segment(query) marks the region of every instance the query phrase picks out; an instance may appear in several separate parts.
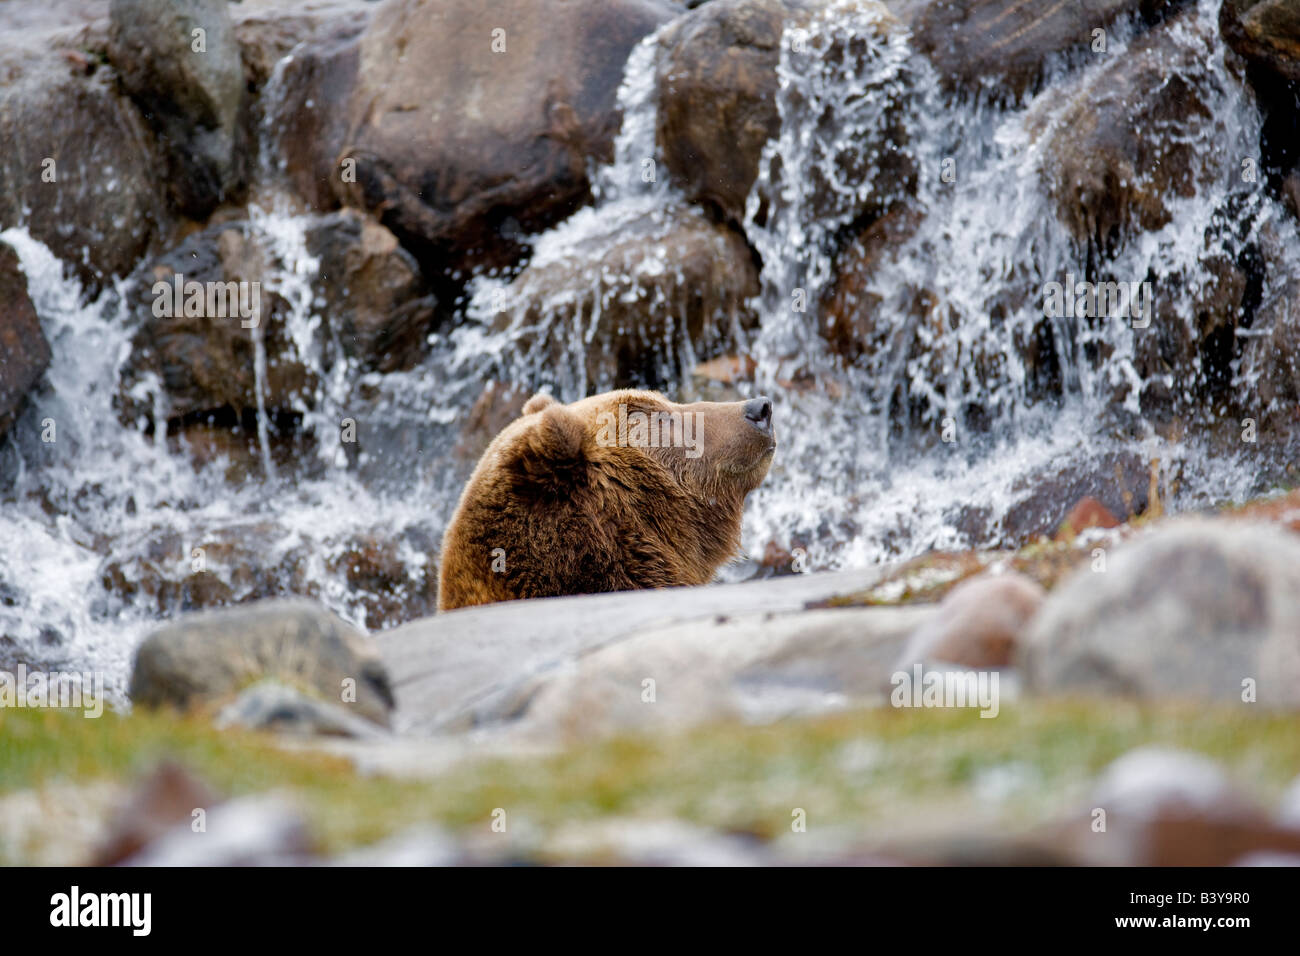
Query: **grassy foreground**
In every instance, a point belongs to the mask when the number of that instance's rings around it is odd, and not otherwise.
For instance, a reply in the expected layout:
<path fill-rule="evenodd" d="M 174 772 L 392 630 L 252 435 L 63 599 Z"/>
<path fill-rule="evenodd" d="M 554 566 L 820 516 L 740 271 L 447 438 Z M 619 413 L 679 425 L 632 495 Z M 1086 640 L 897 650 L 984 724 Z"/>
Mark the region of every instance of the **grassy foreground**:
<path fill-rule="evenodd" d="M 968 710 L 862 710 L 765 726 L 713 725 L 675 736 L 618 738 L 570 748 L 551 756 L 461 762 L 435 780 L 363 777 L 342 757 L 279 749 L 270 737 L 217 731 L 200 720 L 146 712 L 88 720 L 68 711 L 0 710 L 0 817 L 8 800 L 54 787 L 74 794 L 106 781 L 125 787 L 166 756 L 178 761 L 225 797 L 276 789 L 293 795 L 323 853 L 365 845 L 419 822 L 435 823 L 466 835 L 489 834 L 492 810 L 506 808 L 512 829 L 543 833 L 613 818 L 676 819 L 770 838 L 790 833 L 792 809 L 806 810 L 809 832 L 825 827 L 861 835 L 908 832 L 924 822 L 978 819 L 1015 829 L 1078 811 L 1096 771 L 1135 746 L 1159 744 L 1201 752 L 1215 759 L 1248 791 L 1269 803 L 1300 771 L 1300 738 L 1293 717 L 1253 710 L 1127 704 L 1114 701 L 1020 701 L 1007 704 L 994 720 Z M 0 838 L 0 863 L 39 861 L 43 830 L 68 823 L 53 811 L 17 837 Z"/>

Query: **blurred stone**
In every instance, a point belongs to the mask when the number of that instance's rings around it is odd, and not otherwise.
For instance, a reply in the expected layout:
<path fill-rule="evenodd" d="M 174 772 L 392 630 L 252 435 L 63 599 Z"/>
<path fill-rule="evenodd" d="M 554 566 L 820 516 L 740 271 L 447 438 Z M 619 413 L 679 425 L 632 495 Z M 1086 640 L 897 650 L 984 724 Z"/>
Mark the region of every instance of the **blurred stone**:
<path fill-rule="evenodd" d="M 347 712 L 343 706 L 323 702 L 276 681 L 262 681 L 241 692 L 238 697 L 219 712 L 214 725 L 221 729 L 233 727 L 299 736 L 332 736 L 374 739 L 386 737 L 385 729 L 365 719 Z"/>
<path fill-rule="evenodd" d="M 1098 527 L 1107 529 L 1116 527 L 1121 523 L 1111 512 L 1093 496 L 1085 496 L 1076 503 L 1063 520 L 1056 536 L 1058 540 L 1066 540 L 1089 528 Z"/>
<path fill-rule="evenodd" d="M 1121 544 L 1107 555 L 1104 572 L 1085 565 L 1055 589 L 1030 627 L 1022 657 L 1027 690 L 1040 694 L 1090 694 L 1214 701 L 1249 707 L 1300 707 L 1300 542 L 1290 533 L 1274 527 L 1188 519 L 1168 523 L 1150 534 Z"/>
<path fill-rule="evenodd" d="M 346 704 L 362 716 L 386 727 L 394 702 L 386 670 L 366 637 L 320 606 L 302 599 L 282 599 L 220 610 L 198 612 L 182 616 L 148 636 L 137 651 L 130 684 L 130 695 L 136 706 L 173 706 L 183 710 L 220 703 L 253 681 L 271 677 L 319 695 L 321 699 Z"/>
<path fill-rule="evenodd" d="M 935 616 L 912 634 L 895 669 L 904 669 L 918 662 L 943 661 L 975 668 L 1003 668 L 1011 666 L 1028 625 L 1043 602 L 1047 592 L 1031 578 L 1014 573 L 984 574 L 963 581 L 951 589 L 939 605 Z"/>
<path fill-rule="evenodd" d="M 198 831 L 187 825 L 174 826 L 123 863 L 132 866 L 185 867 L 302 865 L 314 859 L 314 847 L 301 814 L 288 800 L 275 794 L 261 794 L 235 799 L 214 808 L 207 816 L 203 831 Z"/>
<path fill-rule="evenodd" d="M 1251 62 L 1261 67 L 1277 81 L 1287 84 L 1300 84 L 1300 6 L 1292 0 L 1223 0 L 1219 10 L 1219 28 L 1224 39 L 1231 48 Z"/>
<path fill-rule="evenodd" d="M 108 832 L 94 854 L 93 866 L 118 865 L 132 857 L 176 826 L 192 826 L 196 819 L 195 810 L 207 811 L 218 803 L 218 798 L 206 785 L 182 766 L 170 760 L 164 760 L 135 784 L 109 824 Z"/>

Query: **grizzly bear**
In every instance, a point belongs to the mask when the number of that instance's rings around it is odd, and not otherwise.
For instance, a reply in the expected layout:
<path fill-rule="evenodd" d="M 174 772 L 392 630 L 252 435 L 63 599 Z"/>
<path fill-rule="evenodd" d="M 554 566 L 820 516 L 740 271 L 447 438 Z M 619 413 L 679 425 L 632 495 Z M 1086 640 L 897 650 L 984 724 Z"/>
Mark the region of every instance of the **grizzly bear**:
<path fill-rule="evenodd" d="M 656 392 L 621 389 L 565 405 L 541 392 L 526 402 L 521 416 L 504 428 L 486 449 L 465 489 L 442 541 L 438 610 L 524 598 L 704 584 L 739 548 L 743 500 L 765 478 L 775 450 L 771 402 L 765 398 L 726 403 L 674 404 Z"/>

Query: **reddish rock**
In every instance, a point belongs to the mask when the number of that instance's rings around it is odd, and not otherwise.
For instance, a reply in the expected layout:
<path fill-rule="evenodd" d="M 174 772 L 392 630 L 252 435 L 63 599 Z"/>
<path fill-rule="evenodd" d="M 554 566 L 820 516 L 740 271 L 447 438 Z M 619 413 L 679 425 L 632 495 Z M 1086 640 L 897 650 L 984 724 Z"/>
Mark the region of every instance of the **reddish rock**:
<path fill-rule="evenodd" d="M 1107 528 L 1117 527 L 1121 522 L 1093 496 L 1085 496 L 1070 510 L 1057 533 L 1056 540 L 1068 540 L 1083 530 L 1094 527 Z"/>
<path fill-rule="evenodd" d="M 977 668 L 1000 668 L 1010 666 L 1023 633 L 1047 594 L 1042 587 L 1027 577 L 1012 573 L 1002 574 L 985 574 L 965 581 L 953 588 L 940 604 L 938 614 L 913 634 L 899 662 L 899 668 L 923 661 L 944 661 Z"/>
<path fill-rule="evenodd" d="M 207 810 L 218 802 L 216 795 L 185 768 L 174 762 L 165 760 L 138 782 L 111 822 L 105 839 L 94 855 L 93 865 L 106 866 L 118 864 L 128 859 L 181 823 L 193 823 L 195 810 Z"/>

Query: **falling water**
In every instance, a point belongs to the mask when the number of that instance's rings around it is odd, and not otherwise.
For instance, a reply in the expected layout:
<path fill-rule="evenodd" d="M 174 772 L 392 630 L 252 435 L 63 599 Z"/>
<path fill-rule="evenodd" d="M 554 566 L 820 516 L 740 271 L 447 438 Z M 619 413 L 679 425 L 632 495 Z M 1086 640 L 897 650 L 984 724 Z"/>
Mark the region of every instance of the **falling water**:
<path fill-rule="evenodd" d="M 45 379 L 0 450 L 0 654 L 102 671 L 120 693 L 135 643 L 158 621 L 215 595 L 220 602 L 304 590 L 362 626 L 393 624 L 411 612 L 436 560 L 437 541 L 470 464 L 451 454 L 469 412 L 489 380 L 574 397 L 625 383 L 589 359 L 604 348 L 614 305 L 670 316 L 642 346 L 654 356 L 652 378 L 675 393 L 697 358 L 732 351 L 757 360 L 752 390 L 774 395 L 781 446 L 772 473 L 747 507 L 743 545 L 756 554 L 769 542 L 807 547 L 813 567 L 853 567 L 925 551 L 1006 543 L 1005 516 L 1046 476 L 1122 452 L 1180 476 L 1175 508 L 1244 496 L 1260 488 L 1256 470 L 1191 438 L 1170 442 L 1146 422 L 1144 400 L 1159 385 L 1139 374 L 1135 331 L 1123 322 L 1049 322 L 1045 331 L 1056 373 L 1044 384 L 1025 349 L 1043 328 L 1042 283 L 1096 272 L 1053 211 L 1040 175 L 1046 134 L 1065 107 L 1058 91 L 1121 67 L 1124 31 L 1112 35 L 1112 56 L 1047 77 L 1052 96 L 1012 107 L 950 102 L 904 32 L 859 4 L 832 4 L 786 34 L 778 67 L 780 131 L 765 152 L 747 210 L 744 238 L 762 259 L 761 290 L 755 301 L 712 306 L 698 336 L 674 319 L 679 303 L 648 300 L 644 278 L 679 266 L 665 257 L 664 240 L 676 227 L 707 224 L 673 186 L 655 151 L 657 34 L 633 50 L 618 97 L 624 119 L 610 165 L 592 170 L 596 202 L 532 241 L 524 272 L 476 277 L 464 315 L 429 336 L 427 358 L 415 369 L 383 375 L 366 371 L 342 354 L 312 295 L 317 268 L 304 239 L 311 220 L 262 188 L 248 225 L 268 256 L 263 283 L 288 305 L 281 318 L 292 350 L 315 374 L 292 408 L 308 441 L 277 468 L 266 408 L 265 350 L 258 349 L 258 460 L 252 473 L 230 481 L 221 462 L 195 467 L 178 436 L 121 423 L 114 399 L 136 328 L 127 280 L 89 302 L 48 251 L 20 228 L 0 236 L 16 248 L 54 356 Z M 1196 65 L 1188 77 L 1211 107 L 1196 135 L 1207 170 L 1194 195 L 1169 200 L 1170 222 L 1116 249 L 1103 268 L 1115 278 L 1152 281 L 1164 314 L 1190 324 L 1213 255 L 1236 258 L 1268 231 L 1288 269 L 1300 268 L 1300 240 L 1272 201 L 1230 175 L 1242 158 L 1258 159 L 1259 114 L 1249 92 L 1226 67 L 1212 4 L 1176 26 L 1174 40 Z M 917 214 L 914 228 L 891 246 L 865 287 L 874 299 L 862 355 L 846 359 L 827 346 L 825 304 L 842 247 L 865 223 L 904 202 Z M 377 540 L 391 550 L 392 602 L 376 607 L 371 585 L 350 579 L 348 556 Z M 588 268 L 615 238 L 636 237 L 626 274 L 603 275 Z M 166 398 L 158 382 L 145 379 L 131 396 L 166 422 Z M 344 448 L 338 429 L 347 417 L 366 424 L 359 449 Z M 1262 293 L 1265 303 L 1283 293 L 1271 274 Z M 950 159 L 961 188 L 939 174 Z M 1229 209 L 1240 229 L 1216 229 Z"/>

